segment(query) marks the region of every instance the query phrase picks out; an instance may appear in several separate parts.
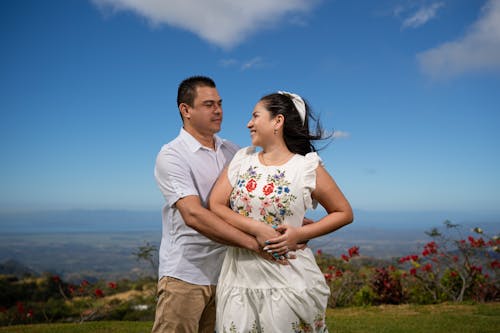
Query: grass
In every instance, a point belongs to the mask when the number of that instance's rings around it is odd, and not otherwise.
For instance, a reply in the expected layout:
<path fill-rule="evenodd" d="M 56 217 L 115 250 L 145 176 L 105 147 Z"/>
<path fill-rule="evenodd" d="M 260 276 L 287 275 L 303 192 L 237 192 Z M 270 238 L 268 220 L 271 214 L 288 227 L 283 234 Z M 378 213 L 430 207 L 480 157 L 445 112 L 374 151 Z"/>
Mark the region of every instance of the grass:
<path fill-rule="evenodd" d="M 113 321 L 100 321 L 98 322 L 87 322 L 80 324 L 69 324 L 63 323 L 51 324 L 21 325 L 5 327 L 0 327 L 0 332 L 4 333 L 75 333 L 147 333 L 151 332 L 152 322 L 135 322 Z"/>
<path fill-rule="evenodd" d="M 329 309 L 327 313 L 327 323 L 330 333 L 338 332 L 347 333 L 375 332 L 379 333 L 408 332 L 423 332 L 427 333 L 440 332 L 480 332 L 485 333 L 492 332 L 499 332 L 500 322 L 500 303 L 476 304 L 468 304 L 412 305 L 403 305 L 395 306 L 385 305 L 377 307 Z"/>
<path fill-rule="evenodd" d="M 345 333 L 371 332 L 382 333 L 402 332 L 406 333 L 421 332 L 429 333 L 438 332 L 477 332 L 486 333 L 499 331 L 500 323 L 500 303 L 488 303 L 486 304 L 451 304 L 429 305 L 410 305 L 388 306 L 330 309 L 327 313 L 327 322 L 330 333 L 340 332 Z M 112 322 L 91 322 L 80 324 L 47 324 L 0 327 L 0 333 L 6 332 L 13 333 L 102 333 L 144 333 L 151 331 L 152 322 L 132 322 L 114 321 Z"/>

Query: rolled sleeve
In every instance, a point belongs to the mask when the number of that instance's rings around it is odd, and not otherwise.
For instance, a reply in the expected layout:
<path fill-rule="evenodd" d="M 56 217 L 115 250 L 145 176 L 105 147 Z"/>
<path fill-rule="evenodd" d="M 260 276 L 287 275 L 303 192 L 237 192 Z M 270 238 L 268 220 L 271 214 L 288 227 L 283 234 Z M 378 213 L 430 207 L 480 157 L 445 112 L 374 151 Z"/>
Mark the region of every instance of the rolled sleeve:
<path fill-rule="evenodd" d="M 180 199 L 190 195 L 199 195 L 192 178 L 191 171 L 187 166 L 189 164 L 182 160 L 182 156 L 172 149 L 164 149 L 158 154 L 155 167 L 155 178 L 160 190 L 164 197 L 168 206 L 172 207 Z"/>

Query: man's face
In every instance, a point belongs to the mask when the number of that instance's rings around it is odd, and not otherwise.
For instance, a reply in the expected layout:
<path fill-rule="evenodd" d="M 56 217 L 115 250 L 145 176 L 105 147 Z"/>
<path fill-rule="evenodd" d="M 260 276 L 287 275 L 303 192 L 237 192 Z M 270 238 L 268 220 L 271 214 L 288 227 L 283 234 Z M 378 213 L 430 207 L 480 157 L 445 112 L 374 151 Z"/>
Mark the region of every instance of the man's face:
<path fill-rule="evenodd" d="M 196 91 L 197 93 L 192 106 L 187 106 L 187 111 L 186 116 L 191 127 L 201 134 L 208 135 L 212 135 L 220 131 L 223 116 L 222 105 L 222 100 L 220 97 L 216 88 L 203 86 L 201 87 L 197 87 Z"/>

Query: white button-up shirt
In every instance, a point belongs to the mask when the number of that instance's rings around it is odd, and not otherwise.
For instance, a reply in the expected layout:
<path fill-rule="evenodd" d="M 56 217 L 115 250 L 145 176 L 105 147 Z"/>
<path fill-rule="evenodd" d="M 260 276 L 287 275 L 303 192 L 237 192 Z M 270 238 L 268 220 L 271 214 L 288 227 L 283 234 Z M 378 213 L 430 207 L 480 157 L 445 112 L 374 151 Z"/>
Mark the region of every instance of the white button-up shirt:
<path fill-rule="evenodd" d="M 215 151 L 202 145 L 191 135 L 182 128 L 177 138 L 162 147 L 156 159 L 155 177 L 159 187 L 165 199 L 165 204 L 162 211 L 162 237 L 159 255 L 159 277 L 168 276 L 180 279 L 187 282 L 200 285 L 213 285 L 217 282 L 225 251 L 225 246 L 211 240 L 186 225 L 180 213 L 175 204 L 181 198 L 192 195 L 198 196 L 204 207 L 207 207 L 207 200 L 210 192 L 221 171 L 232 158 L 239 146 L 215 136 Z"/>

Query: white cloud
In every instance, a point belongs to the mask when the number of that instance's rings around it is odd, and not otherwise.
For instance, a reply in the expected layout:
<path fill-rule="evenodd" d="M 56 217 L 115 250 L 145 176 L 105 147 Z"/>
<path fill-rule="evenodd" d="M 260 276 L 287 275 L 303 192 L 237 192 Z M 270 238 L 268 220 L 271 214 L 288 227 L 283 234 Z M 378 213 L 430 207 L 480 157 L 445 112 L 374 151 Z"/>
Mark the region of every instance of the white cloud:
<path fill-rule="evenodd" d="M 421 26 L 425 24 L 436 16 L 438 9 L 444 6 L 445 3 L 439 2 L 426 6 L 422 7 L 415 13 L 412 16 L 405 19 L 402 25 L 402 28 L 416 28 Z"/>
<path fill-rule="evenodd" d="M 114 11 L 132 11 L 144 17 L 152 23 L 156 25 L 166 24 L 170 26 L 190 31 L 208 42 L 224 48 L 231 48 L 242 42 L 251 35 L 264 28 L 274 27 L 283 22 L 287 15 L 305 13 L 317 4 L 318 0 L 294 0 L 280 1 L 258 0 L 247 1 L 225 0 L 207 0 L 203 1 L 191 0 L 90 0 L 102 9 L 110 9 Z M 298 18 L 289 16 L 295 22 Z"/>
<path fill-rule="evenodd" d="M 256 68 L 260 68 L 266 66 L 270 66 L 264 62 L 262 57 L 257 56 L 249 60 L 242 61 L 232 58 L 227 59 L 223 59 L 219 61 L 219 65 L 226 68 L 237 67 L 241 70 L 243 71 L 252 69 Z"/>
<path fill-rule="evenodd" d="M 243 70 L 247 70 L 252 68 L 259 67 L 263 65 L 262 58 L 260 57 L 256 57 L 244 63 L 241 68 Z"/>
<path fill-rule="evenodd" d="M 464 36 L 456 40 L 445 43 L 435 48 L 417 54 L 417 60 L 423 72 L 428 75 L 434 78 L 444 78 L 458 75 L 463 73 L 470 72 L 491 70 L 500 71 L 500 0 L 489 0 L 483 8 L 481 16 L 467 31 Z"/>
<path fill-rule="evenodd" d="M 346 138 L 350 137 L 350 133 L 345 131 L 335 130 L 333 133 L 333 138 L 338 139 Z"/>

